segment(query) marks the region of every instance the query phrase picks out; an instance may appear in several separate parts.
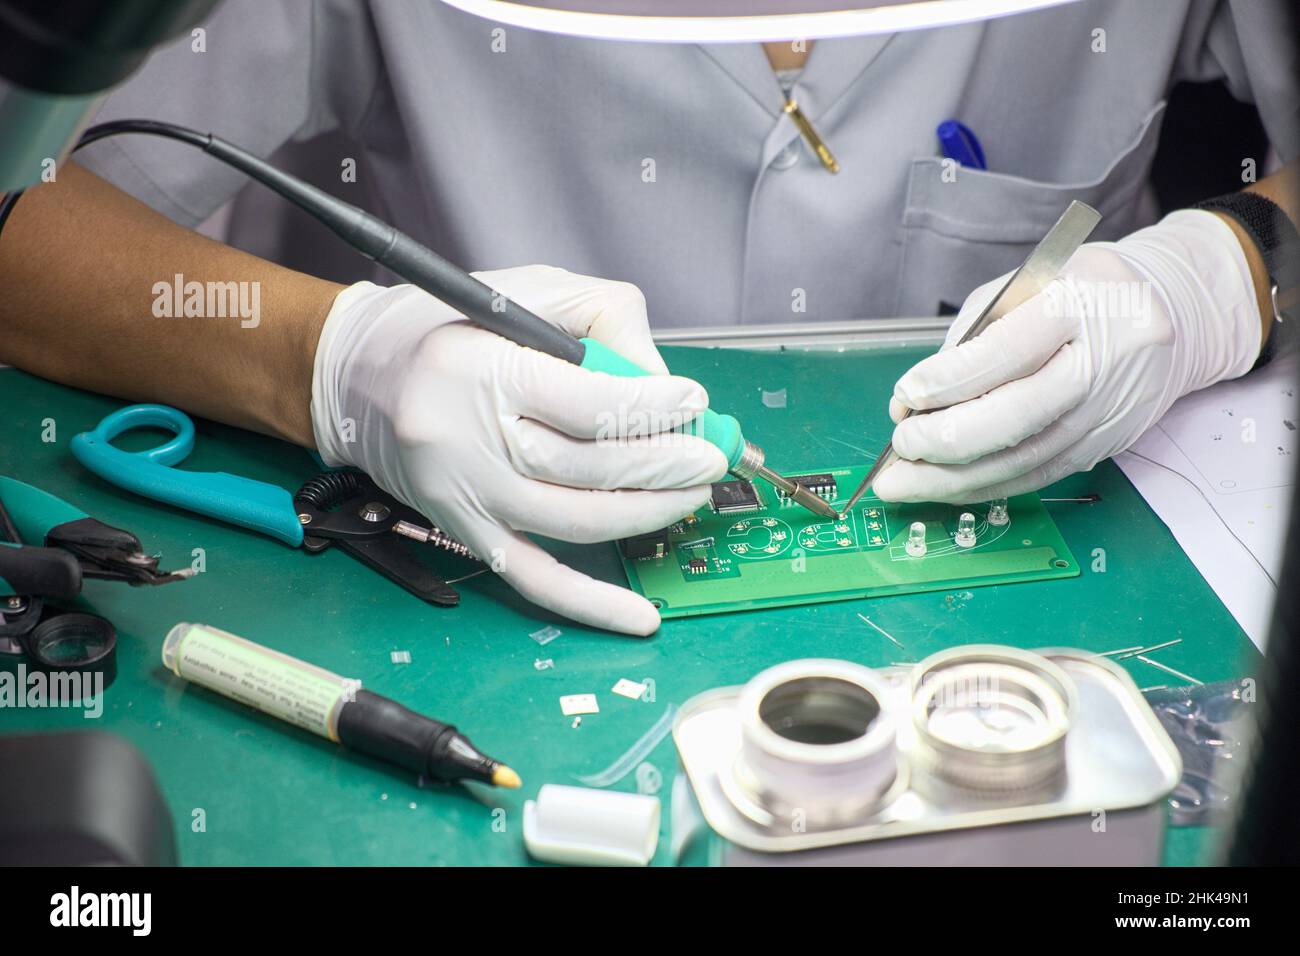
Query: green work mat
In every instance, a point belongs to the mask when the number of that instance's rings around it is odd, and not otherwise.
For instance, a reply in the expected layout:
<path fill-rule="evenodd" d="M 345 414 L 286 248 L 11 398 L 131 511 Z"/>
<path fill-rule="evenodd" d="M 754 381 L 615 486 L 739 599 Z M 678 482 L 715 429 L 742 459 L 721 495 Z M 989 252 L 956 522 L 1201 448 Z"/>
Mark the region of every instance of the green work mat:
<path fill-rule="evenodd" d="M 1008 520 L 1000 524 L 988 521 L 989 503 L 956 506 L 930 503 L 887 504 L 867 494 L 846 514 L 841 511 L 871 466 L 800 470 L 801 475 L 813 473 L 836 482 L 836 494 L 823 496 L 842 512 L 839 520 L 823 520 L 769 487 L 753 486 L 757 507 L 739 511 L 704 509 L 668 530 L 668 546 L 664 555 L 623 560 L 630 585 L 659 608 L 663 618 L 992 585 L 1078 576 L 1079 568 L 1037 494 L 1021 495 L 1008 501 Z M 922 524 L 925 554 L 911 555 L 906 548 L 912 524 Z M 972 545 L 957 544 L 958 521 L 962 513 L 972 514 Z"/>
<path fill-rule="evenodd" d="M 189 581 L 149 589 L 89 581 L 80 604 L 113 620 L 119 634 L 118 673 L 97 719 L 74 708 L 0 711 L 0 733 L 86 729 L 118 733 L 140 748 L 152 764 L 175 819 L 181 859 L 187 864 L 523 864 L 522 807 L 545 782 L 570 784 L 611 764 L 672 706 L 712 687 L 739 684 L 774 663 L 800 657 L 840 658 L 875 667 L 966 643 L 987 641 L 1023 647 L 1070 646 L 1102 651 L 1182 639 L 1155 656 L 1203 682 L 1257 675 L 1260 657 L 1151 510 L 1110 462 L 1054 485 L 1043 497 L 1100 494 L 1100 503 L 1046 505 L 1082 571 L 1072 579 L 934 592 L 669 620 L 652 639 L 637 639 L 590 630 L 529 605 L 491 574 L 463 582 L 460 607 L 440 610 L 423 603 L 339 551 L 310 555 L 253 533 L 134 496 L 87 473 L 68 453 L 67 440 L 124 403 L 0 369 L 0 473 L 33 483 L 138 536 L 168 567 L 189 566 L 200 548 L 207 570 Z M 521 772 L 523 790 L 421 786 L 411 776 L 190 685 L 161 667 L 160 650 L 165 633 L 179 620 L 209 623 L 349 677 L 418 711 L 455 723 L 483 749 Z M 914 349 L 834 353 L 754 352 L 667 348 L 669 366 L 706 384 L 714 408 L 737 416 L 776 470 L 794 472 L 825 462 L 868 463 L 891 434 L 885 405 L 896 378 L 925 352 Z M 240 430 L 199 420 L 196 449 L 185 468 L 236 473 L 293 489 L 317 470 L 305 451 Z M 556 546 L 556 553 L 607 581 L 625 581 L 615 545 Z M 1214 848 L 1214 832 L 1193 828 L 1169 830 L 1165 860 L 1183 865 L 1205 860 Z M 644 759 L 660 773 L 665 808 L 656 865 L 670 863 L 668 799 L 676 766 L 672 741 L 664 738 Z M 602 710 L 576 726 L 560 712 L 560 695 L 595 692 Z M 1171 682 L 1170 676 L 1133 658 L 1122 661 L 1141 688 Z M 652 681 L 646 700 L 628 700 L 609 691 L 619 678 Z M 564 632 L 543 648 L 528 635 L 549 624 Z M 786 408 L 767 408 L 761 393 L 787 389 Z M 866 615 L 904 646 L 900 650 L 861 620 Z M 611 789 L 636 790 L 634 772 Z M 409 651 L 410 664 L 394 662 L 393 651 Z"/>

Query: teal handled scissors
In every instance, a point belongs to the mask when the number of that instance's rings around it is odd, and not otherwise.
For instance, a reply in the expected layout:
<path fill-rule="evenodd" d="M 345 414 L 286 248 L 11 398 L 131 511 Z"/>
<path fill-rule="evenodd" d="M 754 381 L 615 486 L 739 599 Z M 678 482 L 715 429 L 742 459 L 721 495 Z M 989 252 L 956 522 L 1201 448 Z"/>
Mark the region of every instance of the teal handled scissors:
<path fill-rule="evenodd" d="M 71 442 L 72 455 L 87 469 L 107 481 L 134 493 L 258 532 L 314 553 L 335 545 L 424 600 L 447 607 L 459 603 L 459 593 L 404 546 L 403 539 L 434 546 L 465 559 L 474 560 L 467 548 L 430 524 L 423 516 L 380 489 L 368 476 L 357 472 L 336 471 L 319 474 L 292 494 L 280 486 L 222 472 L 193 472 L 177 468 L 194 449 L 195 425 L 185 413 L 162 404 L 131 405 L 107 415 L 93 430 L 76 435 Z M 148 450 L 129 452 L 112 445 L 113 440 L 130 430 L 149 427 L 165 429 L 174 437 Z"/>

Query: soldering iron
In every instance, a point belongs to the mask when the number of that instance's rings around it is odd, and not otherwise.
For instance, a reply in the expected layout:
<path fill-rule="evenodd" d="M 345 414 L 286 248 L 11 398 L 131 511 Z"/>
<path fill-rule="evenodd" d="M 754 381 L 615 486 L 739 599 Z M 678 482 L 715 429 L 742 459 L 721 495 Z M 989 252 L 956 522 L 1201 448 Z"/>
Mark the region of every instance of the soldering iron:
<path fill-rule="evenodd" d="M 218 137 L 165 122 L 146 120 L 122 120 L 93 126 L 80 138 L 76 150 L 105 137 L 123 133 L 142 133 L 165 137 L 195 146 L 268 187 L 316 218 L 359 252 L 452 307 L 482 327 L 520 345 L 541 351 L 589 370 L 624 376 L 644 376 L 648 372 L 592 338 L 576 339 L 495 290 L 386 222 L 321 190 Z M 726 456 L 730 473 L 741 479 L 763 478 L 796 502 L 824 518 L 835 520 L 838 516 L 834 508 L 808 489 L 766 467 L 764 450 L 744 438 L 738 420 L 709 409 L 678 430 L 710 441 Z M 14 191 L 0 203 L 0 230 L 20 193 Z"/>

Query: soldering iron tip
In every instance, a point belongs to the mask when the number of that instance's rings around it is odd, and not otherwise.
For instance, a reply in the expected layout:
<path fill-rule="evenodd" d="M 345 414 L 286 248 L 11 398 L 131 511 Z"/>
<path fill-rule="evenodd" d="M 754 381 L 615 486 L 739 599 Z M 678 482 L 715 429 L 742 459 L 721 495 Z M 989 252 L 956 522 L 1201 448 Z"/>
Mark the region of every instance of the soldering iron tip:
<path fill-rule="evenodd" d="M 812 512 L 826 519 L 833 521 L 840 520 L 840 516 L 836 509 L 830 505 L 821 498 L 799 485 L 796 485 L 797 491 L 793 499 Z"/>
<path fill-rule="evenodd" d="M 492 774 L 492 783 L 497 786 L 510 789 L 517 789 L 521 787 L 522 783 L 521 779 L 515 771 L 507 766 L 503 765 L 498 765 L 494 770 Z"/>
<path fill-rule="evenodd" d="M 827 517 L 831 520 L 842 520 L 843 516 L 835 508 L 828 505 L 823 513 Z"/>

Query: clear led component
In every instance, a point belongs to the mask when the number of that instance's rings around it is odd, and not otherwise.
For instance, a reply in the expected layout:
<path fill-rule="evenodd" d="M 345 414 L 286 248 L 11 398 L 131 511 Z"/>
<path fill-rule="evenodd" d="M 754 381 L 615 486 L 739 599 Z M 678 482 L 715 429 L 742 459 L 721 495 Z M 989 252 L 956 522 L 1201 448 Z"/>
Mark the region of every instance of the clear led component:
<path fill-rule="evenodd" d="M 991 500 L 989 503 L 989 508 L 987 520 L 990 525 L 997 526 L 1006 526 L 1009 522 L 1009 516 L 1007 500 L 1005 497 Z"/>
<path fill-rule="evenodd" d="M 959 517 L 958 526 L 955 538 L 955 544 L 959 547 L 967 548 L 971 547 L 976 543 L 975 526 L 975 519 L 972 513 L 964 512 Z"/>
<path fill-rule="evenodd" d="M 927 553 L 926 534 L 926 527 L 924 522 L 917 521 L 910 525 L 906 549 L 908 555 L 914 557 L 922 557 Z"/>

